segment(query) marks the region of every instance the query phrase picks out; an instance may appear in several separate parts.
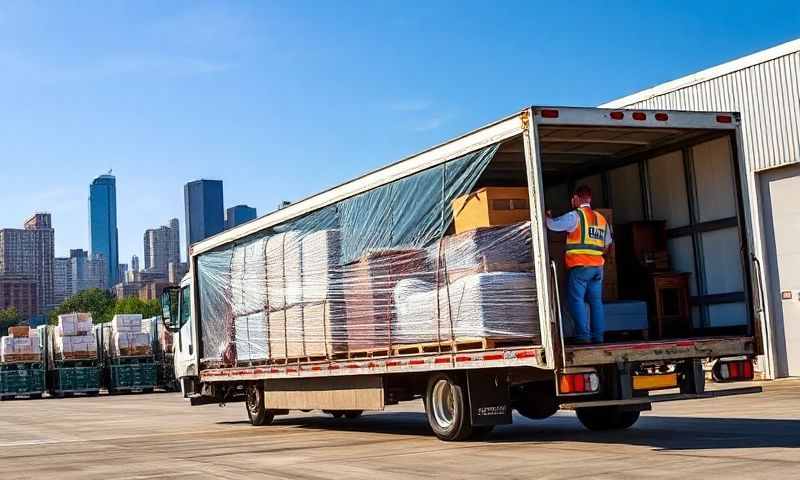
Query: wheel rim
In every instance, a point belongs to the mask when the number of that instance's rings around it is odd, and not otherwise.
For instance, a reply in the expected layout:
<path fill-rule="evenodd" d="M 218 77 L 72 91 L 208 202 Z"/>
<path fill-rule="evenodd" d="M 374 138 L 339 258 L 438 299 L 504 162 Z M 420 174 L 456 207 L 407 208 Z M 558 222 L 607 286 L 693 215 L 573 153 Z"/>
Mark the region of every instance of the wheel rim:
<path fill-rule="evenodd" d="M 432 403 L 434 418 L 437 423 L 441 428 L 446 429 L 453 425 L 455 416 L 455 400 L 452 386 L 449 381 L 443 379 L 434 384 L 432 399 Z"/>
<path fill-rule="evenodd" d="M 260 403 L 260 391 L 256 386 L 252 385 L 248 387 L 246 399 L 246 406 L 249 413 L 254 416 L 258 415 L 259 411 Z"/>

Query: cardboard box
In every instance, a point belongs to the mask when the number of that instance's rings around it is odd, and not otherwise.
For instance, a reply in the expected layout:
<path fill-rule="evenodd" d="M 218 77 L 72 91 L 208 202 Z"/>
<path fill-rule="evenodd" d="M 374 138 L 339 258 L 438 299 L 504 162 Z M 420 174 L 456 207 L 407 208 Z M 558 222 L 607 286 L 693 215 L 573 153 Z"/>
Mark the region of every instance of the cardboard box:
<path fill-rule="evenodd" d="M 91 314 L 87 313 L 73 313 L 71 314 L 63 314 L 58 316 L 58 324 L 56 330 L 56 334 L 62 336 L 67 336 L 84 335 L 91 332 L 93 325 Z"/>
<path fill-rule="evenodd" d="M 21 325 L 19 326 L 13 326 L 9 327 L 8 332 L 9 332 L 9 336 L 14 337 L 28 337 L 30 333 L 30 327 L 26 325 Z"/>
<path fill-rule="evenodd" d="M 456 233 L 460 233 L 477 228 L 511 224 L 530 220 L 530 210 L 527 187 L 484 187 L 466 195 L 457 198 L 451 203 Z"/>

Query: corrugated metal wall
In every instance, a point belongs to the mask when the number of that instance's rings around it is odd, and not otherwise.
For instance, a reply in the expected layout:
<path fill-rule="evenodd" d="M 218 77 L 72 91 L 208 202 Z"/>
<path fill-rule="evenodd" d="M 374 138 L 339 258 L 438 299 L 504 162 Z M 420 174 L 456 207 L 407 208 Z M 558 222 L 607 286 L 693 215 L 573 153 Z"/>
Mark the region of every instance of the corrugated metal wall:
<path fill-rule="evenodd" d="M 742 115 L 744 157 L 751 172 L 796 162 L 800 162 L 800 51 L 722 76 L 629 105 L 628 108 L 714 111 L 739 111 Z"/>

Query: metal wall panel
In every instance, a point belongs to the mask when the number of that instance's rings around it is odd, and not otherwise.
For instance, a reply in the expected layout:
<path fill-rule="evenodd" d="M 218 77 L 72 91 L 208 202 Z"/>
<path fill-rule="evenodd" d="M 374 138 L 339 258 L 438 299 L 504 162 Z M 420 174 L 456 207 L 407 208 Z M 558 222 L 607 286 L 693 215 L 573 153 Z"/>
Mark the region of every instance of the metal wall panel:
<path fill-rule="evenodd" d="M 615 169 L 608 172 L 611 208 L 614 210 L 614 219 L 615 223 L 625 223 L 644 219 L 644 215 L 642 203 L 641 183 L 638 163 Z"/>
<path fill-rule="evenodd" d="M 800 51 L 790 54 L 728 74 L 628 105 L 627 108 L 717 111 L 739 111 L 742 116 L 742 124 L 744 156 L 750 171 L 760 170 L 800 161 Z"/>
<path fill-rule="evenodd" d="M 648 160 L 648 169 L 652 208 L 652 218 L 666 221 L 666 228 L 674 228 L 688 225 L 690 221 L 682 154 L 679 150 Z"/>
<path fill-rule="evenodd" d="M 696 185 L 697 217 L 699 222 L 704 222 L 736 216 L 736 201 L 730 151 L 730 141 L 726 137 L 695 146 L 692 150 L 693 165 Z"/>

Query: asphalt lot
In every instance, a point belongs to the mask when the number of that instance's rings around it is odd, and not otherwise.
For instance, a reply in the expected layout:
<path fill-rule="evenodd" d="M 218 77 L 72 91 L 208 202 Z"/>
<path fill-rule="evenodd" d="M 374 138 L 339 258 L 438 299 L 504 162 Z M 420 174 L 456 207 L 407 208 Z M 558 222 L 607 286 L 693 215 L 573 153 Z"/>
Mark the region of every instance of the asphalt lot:
<path fill-rule="evenodd" d="M 278 417 L 272 427 L 250 427 L 243 405 L 190 407 L 176 394 L 131 395 L 108 397 L 9 401 L 0 404 L 0 479 L 46 478 L 51 479 L 157 479 L 174 478 L 215 479 L 271 478 L 301 479 L 366 478 L 511 478 L 800 478 L 800 379 L 766 383 L 764 394 L 658 404 L 627 432 L 601 433 L 585 431 L 571 412 L 564 412 L 544 421 L 532 421 L 516 416 L 514 425 L 499 427 L 487 442 L 442 443 L 428 431 L 420 402 L 390 407 L 386 412 L 369 414 L 357 420 L 338 420 L 316 413 Z"/>

